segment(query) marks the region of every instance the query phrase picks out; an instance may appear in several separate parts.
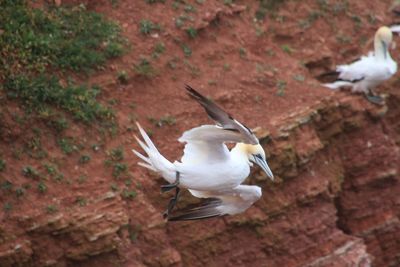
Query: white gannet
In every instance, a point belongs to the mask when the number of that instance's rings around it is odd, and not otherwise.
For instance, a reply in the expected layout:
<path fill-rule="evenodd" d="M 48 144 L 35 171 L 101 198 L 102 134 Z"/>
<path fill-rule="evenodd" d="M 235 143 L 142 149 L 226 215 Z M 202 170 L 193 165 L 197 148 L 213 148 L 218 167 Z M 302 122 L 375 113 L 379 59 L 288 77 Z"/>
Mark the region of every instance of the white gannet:
<path fill-rule="evenodd" d="M 163 192 L 176 189 L 175 197 L 170 200 L 168 207 L 164 214 L 169 220 L 192 220 L 224 215 L 231 215 L 243 212 L 261 197 L 261 188 L 257 186 L 241 185 L 250 173 L 250 168 L 255 162 L 273 181 L 273 175 L 267 163 L 265 153 L 258 140 L 251 130 L 233 118 L 214 103 L 206 98 L 189 86 L 185 88 L 191 97 L 201 104 L 209 116 L 215 121 L 217 125 L 202 125 L 184 132 L 178 141 L 186 143 L 183 156 L 180 161 L 171 162 L 161 155 L 141 126 L 137 123 L 138 128 L 143 138 L 145 144 L 135 136 L 137 141 L 146 153 L 147 157 L 134 150 L 131 151 L 144 161 L 138 164 L 160 174 L 170 184 L 161 186 Z M 180 188 L 187 188 L 193 196 L 200 198 L 207 198 L 206 203 L 195 208 L 186 211 L 175 217 L 169 215 L 178 200 Z M 231 142 L 237 143 L 233 149 L 229 150 L 225 144 Z"/>
<path fill-rule="evenodd" d="M 353 92 L 362 92 L 371 103 L 380 104 L 384 101 L 372 91 L 378 85 L 392 77 L 397 72 L 397 63 L 390 57 L 389 48 L 392 41 L 392 32 L 388 27 L 384 26 L 378 29 L 375 35 L 374 42 L 374 51 L 352 63 L 347 65 L 339 65 L 335 72 L 331 72 L 320 75 L 319 78 L 324 79 L 325 77 L 334 76 L 335 82 L 322 84 L 331 89 L 337 89 L 343 87 L 351 87 Z"/>

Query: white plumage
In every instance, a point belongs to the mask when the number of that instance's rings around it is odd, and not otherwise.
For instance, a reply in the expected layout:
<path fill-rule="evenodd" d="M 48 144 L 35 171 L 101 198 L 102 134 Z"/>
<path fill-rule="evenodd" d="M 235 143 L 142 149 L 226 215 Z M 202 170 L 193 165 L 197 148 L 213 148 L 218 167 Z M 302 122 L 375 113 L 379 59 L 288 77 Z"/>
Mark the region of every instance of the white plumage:
<path fill-rule="evenodd" d="M 210 198 L 209 203 L 187 211 L 177 216 L 170 216 L 170 212 L 177 201 L 179 188 L 177 192 L 176 197 L 172 199 L 165 215 L 171 220 L 189 220 L 205 218 L 227 214 L 236 214 L 242 212 L 251 206 L 255 201 L 261 197 L 261 187 L 255 186 L 241 185 L 250 173 L 250 167 L 255 163 L 259 165 L 272 180 L 273 175 L 266 161 L 264 151 L 254 134 L 246 127 L 234 119 L 220 108 L 191 88 L 187 87 L 189 95 L 200 103 L 211 117 L 216 121 L 218 125 L 203 125 L 184 132 L 178 141 L 186 143 L 181 161 L 176 161 L 172 163 L 160 154 L 144 130 L 137 124 L 145 143 L 137 140 L 146 153 L 147 158 L 135 150 L 132 151 L 144 161 L 139 163 L 140 165 L 157 172 L 171 184 L 183 188 L 189 189 L 193 196 L 200 198 Z M 236 146 L 231 150 L 224 144 L 228 142 L 236 142 Z"/>
<path fill-rule="evenodd" d="M 368 99 L 374 102 L 374 98 L 369 98 L 368 97 L 372 97 L 374 88 L 394 75 L 397 70 L 397 63 L 392 59 L 388 50 L 392 41 L 392 32 L 388 27 L 384 26 L 379 28 L 375 35 L 374 42 L 374 52 L 370 52 L 367 56 L 363 56 L 359 60 L 347 65 L 339 65 L 336 70 L 338 77 L 333 83 L 326 83 L 325 86 L 331 89 L 337 89 L 343 87 L 351 87 L 353 92 L 361 92 L 367 95 Z"/>

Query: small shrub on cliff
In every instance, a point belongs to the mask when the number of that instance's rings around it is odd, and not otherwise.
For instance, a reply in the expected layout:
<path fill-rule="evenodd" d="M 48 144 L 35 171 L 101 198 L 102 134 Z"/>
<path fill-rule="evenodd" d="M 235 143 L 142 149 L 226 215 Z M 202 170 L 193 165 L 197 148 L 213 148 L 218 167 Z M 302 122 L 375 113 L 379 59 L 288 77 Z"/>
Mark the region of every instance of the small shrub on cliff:
<path fill-rule="evenodd" d="M 131 200 L 135 198 L 137 194 L 136 191 L 132 190 L 124 189 L 122 193 L 122 196 L 127 199 Z"/>
<path fill-rule="evenodd" d="M 51 204 L 46 207 L 46 212 L 50 214 L 56 213 L 58 210 L 58 208 L 54 205 Z"/>
<path fill-rule="evenodd" d="M 12 204 L 8 202 L 3 205 L 3 210 L 6 212 L 10 212 L 12 209 Z"/>
<path fill-rule="evenodd" d="M 135 64 L 134 67 L 134 71 L 139 75 L 147 78 L 151 78 L 157 75 L 157 73 L 156 69 L 152 66 L 150 61 L 149 60 L 145 58 L 141 58 L 139 62 L 140 63 Z"/>
<path fill-rule="evenodd" d="M 124 152 L 122 147 L 118 147 L 113 149 L 109 152 L 110 158 L 114 161 L 120 161 L 124 159 Z"/>
<path fill-rule="evenodd" d="M 140 32 L 145 35 L 149 35 L 151 33 L 156 30 L 160 30 L 161 26 L 152 22 L 153 21 L 143 19 L 143 20 L 140 21 L 139 26 Z"/>
<path fill-rule="evenodd" d="M 5 1 L 0 1 L 0 19 L 1 23 L 0 46 L 0 79 L 2 83 L 0 89 L 6 93 L 7 97 L 20 99 L 25 107 L 24 110 L 40 112 L 44 110 L 51 111 L 50 107 L 70 112 L 79 120 L 87 122 L 96 119 L 108 119 L 113 116 L 112 112 L 97 102 L 96 98 L 99 93 L 99 89 L 85 86 L 78 86 L 71 82 L 66 85 L 60 81 L 59 74 L 66 70 L 87 72 L 100 66 L 109 58 L 120 56 L 124 50 L 125 41 L 121 38 L 119 26 L 107 20 L 100 14 L 87 11 L 83 5 L 70 8 L 64 7 L 50 7 L 42 9 L 34 8 L 25 0 Z M 53 69 L 57 70 L 56 74 L 52 74 Z"/>
<path fill-rule="evenodd" d="M 40 181 L 37 187 L 40 193 L 45 193 L 47 190 L 47 185 L 42 181 Z"/>
<path fill-rule="evenodd" d="M 24 167 L 23 167 L 22 171 L 24 176 L 31 178 L 40 178 L 40 174 L 34 167 L 30 166 L 26 166 Z"/>
<path fill-rule="evenodd" d="M 2 171 L 6 168 L 6 164 L 5 160 L 1 159 L 0 160 L 0 171 Z"/>
<path fill-rule="evenodd" d="M 122 174 L 126 173 L 128 169 L 126 164 L 124 163 L 115 163 L 114 165 L 113 172 L 114 173 L 112 173 L 115 178 L 119 178 Z"/>
<path fill-rule="evenodd" d="M 197 33 L 197 29 L 193 27 L 190 27 L 187 29 L 186 30 L 187 35 L 191 38 L 193 38 L 197 37 L 198 31 Z"/>

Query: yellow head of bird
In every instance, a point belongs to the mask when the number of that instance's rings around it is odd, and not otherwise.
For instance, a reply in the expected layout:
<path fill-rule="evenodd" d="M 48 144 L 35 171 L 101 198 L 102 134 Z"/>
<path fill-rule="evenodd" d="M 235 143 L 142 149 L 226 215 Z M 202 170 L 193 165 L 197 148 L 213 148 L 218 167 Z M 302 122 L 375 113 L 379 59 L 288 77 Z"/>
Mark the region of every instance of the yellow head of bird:
<path fill-rule="evenodd" d="M 273 180 L 274 178 L 273 174 L 268 165 L 266 160 L 266 156 L 263 148 L 260 144 L 254 145 L 241 143 L 237 143 L 237 148 L 246 155 L 247 155 L 249 161 L 255 163 L 261 167 L 261 168 L 267 175 L 269 177 Z"/>
<path fill-rule="evenodd" d="M 377 31 L 375 35 L 375 39 L 384 42 L 388 47 L 392 41 L 393 37 L 392 31 L 387 27 L 385 26 L 381 26 Z"/>

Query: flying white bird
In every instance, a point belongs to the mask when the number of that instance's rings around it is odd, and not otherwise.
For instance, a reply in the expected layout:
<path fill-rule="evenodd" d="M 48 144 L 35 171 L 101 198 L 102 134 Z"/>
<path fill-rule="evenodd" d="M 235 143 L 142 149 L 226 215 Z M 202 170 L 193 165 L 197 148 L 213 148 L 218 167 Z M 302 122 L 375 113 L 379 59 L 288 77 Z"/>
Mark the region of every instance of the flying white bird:
<path fill-rule="evenodd" d="M 388 27 L 384 26 L 379 28 L 375 35 L 374 42 L 374 51 L 352 63 L 347 65 L 338 65 L 336 71 L 323 74 L 319 76 L 320 79 L 324 79 L 330 76 L 335 78 L 335 82 L 322 84 L 331 89 L 337 89 L 343 87 L 351 87 L 353 92 L 362 92 L 370 102 L 377 104 L 383 104 L 383 99 L 372 91 L 378 85 L 392 77 L 397 72 L 397 63 L 390 57 L 389 48 L 392 41 L 392 32 Z"/>
<path fill-rule="evenodd" d="M 170 200 L 168 207 L 164 214 L 169 220 L 193 220 L 225 215 L 231 215 L 243 212 L 262 196 L 261 188 L 257 186 L 241 185 L 250 173 L 250 168 L 255 162 L 273 181 L 273 175 L 267 163 L 265 153 L 257 138 L 251 130 L 233 118 L 214 103 L 206 98 L 189 86 L 185 88 L 191 97 L 201 104 L 209 116 L 215 121 L 217 125 L 202 125 L 184 132 L 178 141 L 186 143 L 183 156 L 180 161 L 171 162 L 161 155 L 141 126 L 137 124 L 139 130 L 145 142 L 135 138 L 146 153 L 147 157 L 134 150 L 132 152 L 144 161 L 138 164 L 160 174 L 170 184 L 161 186 L 163 192 L 176 189 L 175 197 Z M 180 188 L 187 188 L 193 196 L 200 198 L 207 198 L 206 203 L 195 208 L 187 210 L 176 216 L 169 216 L 178 199 Z M 225 143 L 233 143 L 237 143 L 233 149 L 229 150 Z"/>

